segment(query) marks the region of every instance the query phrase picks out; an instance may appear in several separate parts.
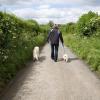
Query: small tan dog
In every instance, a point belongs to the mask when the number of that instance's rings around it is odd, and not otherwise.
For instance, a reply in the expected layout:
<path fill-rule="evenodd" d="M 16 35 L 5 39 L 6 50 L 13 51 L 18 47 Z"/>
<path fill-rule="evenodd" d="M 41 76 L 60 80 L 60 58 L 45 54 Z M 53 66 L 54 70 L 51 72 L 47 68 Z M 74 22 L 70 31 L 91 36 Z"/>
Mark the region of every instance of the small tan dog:
<path fill-rule="evenodd" d="M 38 61 L 39 59 L 39 52 L 40 54 L 39 47 L 37 45 L 35 48 L 34 46 L 33 53 L 33 61 L 36 60 Z"/>
<path fill-rule="evenodd" d="M 68 62 L 68 55 L 66 54 L 63 55 L 63 60 L 67 62 Z"/>

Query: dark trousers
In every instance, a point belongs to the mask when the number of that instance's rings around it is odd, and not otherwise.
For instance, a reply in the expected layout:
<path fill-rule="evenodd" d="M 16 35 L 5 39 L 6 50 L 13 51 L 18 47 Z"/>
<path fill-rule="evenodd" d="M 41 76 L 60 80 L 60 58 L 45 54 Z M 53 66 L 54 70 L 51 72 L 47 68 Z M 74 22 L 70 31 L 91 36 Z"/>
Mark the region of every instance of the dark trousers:
<path fill-rule="evenodd" d="M 55 60 L 56 62 L 58 58 L 58 50 L 59 44 L 51 44 L 51 58 Z"/>

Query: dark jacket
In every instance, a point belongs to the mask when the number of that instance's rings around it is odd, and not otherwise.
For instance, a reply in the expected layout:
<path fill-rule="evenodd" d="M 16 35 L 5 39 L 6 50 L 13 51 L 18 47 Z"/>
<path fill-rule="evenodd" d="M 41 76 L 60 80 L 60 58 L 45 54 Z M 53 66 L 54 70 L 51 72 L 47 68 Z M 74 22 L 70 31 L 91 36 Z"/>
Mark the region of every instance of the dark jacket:
<path fill-rule="evenodd" d="M 47 41 L 50 41 L 52 45 L 53 44 L 58 44 L 59 46 L 59 38 L 61 41 L 63 45 L 63 40 L 62 33 L 57 29 L 53 29 L 51 30 L 50 31 L 48 35 Z"/>

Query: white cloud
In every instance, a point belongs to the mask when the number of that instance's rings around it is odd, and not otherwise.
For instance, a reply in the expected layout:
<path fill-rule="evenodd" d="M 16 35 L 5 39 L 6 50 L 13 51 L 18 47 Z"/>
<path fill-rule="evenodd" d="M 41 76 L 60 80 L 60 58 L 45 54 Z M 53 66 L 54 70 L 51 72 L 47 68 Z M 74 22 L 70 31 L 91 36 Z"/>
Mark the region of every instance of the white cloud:
<path fill-rule="evenodd" d="M 93 7 L 89 7 L 85 8 L 81 9 L 83 8 L 79 9 L 81 8 L 58 8 L 60 9 L 56 8 L 54 8 L 48 9 L 50 8 L 43 9 L 45 8 L 41 9 L 33 10 L 31 7 L 29 10 L 29 8 L 21 10 L 20 9 L 16 12 L 15 10 L 15 14 L 19 14 L 17 15 L 24 18 L 32 18 L 36 19 L 39 23 L 46 23 L 50 20 L 52 20 L 56 23 L 63 23 L 72 22 L 70 21 L 76 22 L 80 16 L 84 13 L 86 13 L 91 10 L 95 12 L 98 12 L 100 15 L 100 7 L 92 8 Z"/>
<path fill-rule="evenodd" d="M 96 0 L 85 0 L 87 1 L 83 0 L 0 0 L 0 4 L 6 4 L 8 5 L 7 10 L 8 11 L 9 11 L 15 14 L 20 17 L 28 19 L 26 18 L 32 18 L 36 20 L 40 23 L 46 23 L 50 20 L 52 20 L 56 23 L 66 23 L 71 21 L 75 21 L 74 22 L 78 20 L 79 16 L 81 16 L 81 14 L 85 13 L 91 10 L 99 13 L 100 15 L 100 7 L 95 5 L 99 5 L 100 3 Z M 13 4 L 13 8 L 12 10 L 12 6 Z M 15 9 L 14 7 L 15 5 Z M 71 6 L 68 6 L 69 5 Z"/>
<path fill-rule="evenodd" d="M 50 8 L 50 6 L 46 5 L 42 6 L 44 5 L 40 6 L 37 8 L 36 9 L 30 8 L 19 9 L 12 11 L 13 13 L 20 17 L 27 18 L 31 18 L 35 19 L 40 23 L 45 23 L 49 21 L 50 20 L 52 20 L 56 23 L 66 23 L 71 21 L 75 21 L 73 22 L 77 21 L 77 20 L 81 14 L 88 12 L 91 8 L 92 7 L 87 7 L 87 9 L 85 8 L 86 9 L 82 8 L 84 9 L 76 8 Z M 92 10 L 96 11 L 95 10 L 95 9 L 92 8 Z"/>
<path fill-rule="evenodd" d="M 37 8 L 40 9 L 46 9 L 50 8 L 50 5 L 41 5 Z"/>
<path fill-rule="evenodd" d="M 18 5 L 16 4 L 23 5 L 40 5 L 43 4 L 41 5 L 50 4 L 61 4 L 74 5 L 100 5 L 100 1 L 98 0 L 0 0 L 0 4 L 6 5 L 4 4 L 9 5 Z"/>

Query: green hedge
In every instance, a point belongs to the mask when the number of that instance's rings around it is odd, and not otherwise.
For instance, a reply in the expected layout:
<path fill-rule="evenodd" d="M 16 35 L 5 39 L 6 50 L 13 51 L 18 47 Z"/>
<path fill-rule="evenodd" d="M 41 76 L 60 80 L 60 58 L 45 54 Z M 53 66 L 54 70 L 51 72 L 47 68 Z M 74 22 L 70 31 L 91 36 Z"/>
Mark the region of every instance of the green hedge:
<path fill-rule="evenodd" d="M 76 31 L 76 24 L 71 22 L 69 23 L 67 23 L 66 28 L 66 33 L 69 33 L 74 34 Z"/>
<path fill-rule="evenodd" d="M 86 36 L 90 36 L 95 32 L 93 31 L 97 31 L 95 30 L 96 28 L 95 24 L 96 26 L 95 21 L 97 21 L 93 19 L 98 18 L 98 14 L 91 11 L 90 11 L 87 13 L 82 15 L 79 19 L 76 26 L 77 28 L 77 33 L 81 34 L 80 35 Z"/>
<path fill-rule="evenodd" d="M 65 44 L 71 48 L 80 58 L 84 59 L 87 63 L 91 65 L 91 67 L 90 65 L 91 70 L 95 71 L 99 71 L 100 73 L 100 37 L 96 37 L 94 36 L 89 38 L 85 37 L 83 38 L 77 35 L 73 34 L 69 34 L 64 37 L 65 41 Z"/>
<path fill-rule="evenodd" d="M 75 25 L 74 23 L 75 26 L 73 27 L 76 27 L 74 31 L 74 29 L 70 31 L 70 33 L 71 34 L 67 34 L 69 33 L 69 31 L 66 32 L 68 33 L 64 33 L 65 40 L 65 44 L 71 48 L 79 57 L 85 60 L 86 60 L 86 62 L 90 64 L 91 70 L 97 71 L 100 72 L 100 16 L 96 13 L 90 11 L 86 14 L 83 14 L 79 19 Z M 66 26 L 67 29 L 72 29 L 72 26 L 70 25 L 74 25 L 73 24 L 69 25 L 69 22 Z M 72 35 L 71 33 L 75 33 L 73 34 Z"/>
<path fill-rule="evenodd" d="M 0 89 L 5 86 L 5 84 L 11 80 L 14 75 L 15 77 L 16 72 L 23 66 L 20 65 L 25 64 L 25 63 L 30 57 L 31 59 L 32 54 L 32 50 L 36 44 L 37 45 L 40 46 L 44 44 L 46 38 L 46 34 L 45 33 L 41 33 L 40 27 L 36 21 L 26 21 L 22 19 L 18 18 L 14 15 L 9 14 L 0 12 Z M 42 30 L 43 32 L 43 29 Z"/>

